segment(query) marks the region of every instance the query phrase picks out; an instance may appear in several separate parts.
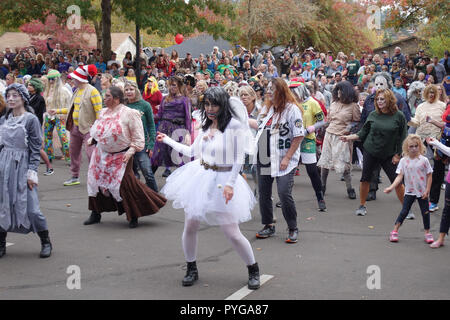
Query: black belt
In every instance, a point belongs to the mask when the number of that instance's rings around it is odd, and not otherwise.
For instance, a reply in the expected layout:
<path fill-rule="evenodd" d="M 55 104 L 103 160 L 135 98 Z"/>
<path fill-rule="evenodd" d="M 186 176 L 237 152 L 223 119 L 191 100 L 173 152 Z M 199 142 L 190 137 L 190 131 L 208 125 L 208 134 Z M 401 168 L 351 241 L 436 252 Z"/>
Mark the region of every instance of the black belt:
<path fill-rule="evenodd" d="M 116 152 L 111 152 L 111 154 L 116 154 L 128 151 L 130 148 L 131 147 L 128 147 L 120 151 Z"/>

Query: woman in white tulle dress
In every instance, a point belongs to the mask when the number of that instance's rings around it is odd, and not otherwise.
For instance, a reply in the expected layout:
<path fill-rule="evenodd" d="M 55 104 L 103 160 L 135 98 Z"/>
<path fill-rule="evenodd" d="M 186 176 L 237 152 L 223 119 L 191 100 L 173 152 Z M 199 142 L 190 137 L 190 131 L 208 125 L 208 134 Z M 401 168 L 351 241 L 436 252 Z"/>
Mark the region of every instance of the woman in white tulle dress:
<path fill-rule="evenodd" d="M 157 140 L 165 143 L 174 149 L 172 156 L 174 162 L 180 162 L 179 153 L 183 154 L 188 159 L 195 156 L 195 160 L 179 168 L 170 175 L 161 191 L 169 200 L 173 200 L 173 207 L 177 209 L 184 208 L 185 214 L 185 224 L 182 239 L 183 248 L 187 264 L 187 272 L 182 282 L 183 286 L 191 286 L 198 278 L 198 272 L 196 264 L 197 248 L 197 234 L 201 222 L 211 225 L 219 225 L 226 236 L 247 266 L 249 271 L 248 289 L 259 289 L 259 271 L 250 242 L 240 233 L 239 224 L 251 219 L 251 212 L 256 202 L 252 191 L 246 182 L 239 174 L 241 168 L 244 161 L 244 154 L 249 151 L 252 136 L 248 126 L 248 120 L 244 105 L 238 99 L 229 97 L 225 90 L 216 87 L 207 89 L 204 96 L 204 104 L 202 108 L 202 127 L 193 144 L 189 146 L 176 142 L 164 134 L 158 132 Z"/>

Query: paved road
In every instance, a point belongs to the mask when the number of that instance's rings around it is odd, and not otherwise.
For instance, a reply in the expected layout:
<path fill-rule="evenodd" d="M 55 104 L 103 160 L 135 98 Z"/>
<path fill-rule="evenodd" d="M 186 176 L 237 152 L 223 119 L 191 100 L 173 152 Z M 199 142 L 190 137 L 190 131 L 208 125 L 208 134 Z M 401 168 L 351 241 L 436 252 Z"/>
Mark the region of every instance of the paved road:
<path fill-rule="evenodd" d="M 41 246 L 36 235 L 8 235 L 7 255 L 0 260 L 0 299 L 176 299 L 223 300 L 246 285 L 247 269 L 218 228 L 203 226 L 199 234 L 198 262 L 200 279 L 195 286 L 188 288 L 181 287 L 180 282 L 185 272 L 181 240 L 184 215 L 182 210 L 174 210 L 169 202 L 159 214 L 141 219 L 138 229 L 129 229 L 125 217 L 112 213 L 104 215 L 100 225 L 82 226 L 83 221 L 88 217 L 85 175 L 80 186 L 62 187 L 63 181 L 69 177 L 69 168 L 60 161 L 55 161 L 55 175 L 45 178 L 41 165 L 39 190 L 42 210 L 47 217 L 54 249 L 52 257 L 46 260 L 37 258 Z M 358 217 L 353 214 L 359 202 L 347 198 L 345 186 L 334 173 L 330 174 L 326 197 L 328 213 L 316 212 L 316 200 L 305 171 L 302 167 L 301 176 L 295 178 L 294 195 L 299 215 L 300 240 L 297 244 L 285 245 L 286 225 L 279 210 L 276 237 L 264 240 L 255 239 L 255 232 L 261 228 L 258 207 L 253 212 L 254 219 L 241 225 L 242 231 L 251 242 L 262 273 L 274 276 L 267 283 L 243 299 L 450 299 L 449 263 L 450 259 L 450 244 L 438 250 L 431 249 L 424 243 L 421 219 L 406 222 L 400 230 L 400 242 L 394 245 L 387 240 L 400 206 L 394 195 L 378 194 L 378 200 L 368 203 L 368 216 Z M 76 286 L 73 276 L 77 273 L 68 267 L 79 266 L 81 289 L 68 290 L 67 281 Z M 432 233 L 437 236 L 441 210 L 431 216 Z M 159 187 L 164 184 L 160 169 L 156 174 Z M 380 284 L 380 289 L 368 290 L 367 281 L 372 284 Z M 360 176 L 360 171 L 354 171 L 353 178 L 355 186 Z M 413 211 L 420 217 L 417 203 Z M 384 175 L 382 187 L 386 186 L 387 179 Z M 376 272 L 368 267 L 376 265 Z M 379 274 L 379 282 L 372 279 Z M 82 166 L 86 173 L 86 163 Z"/>

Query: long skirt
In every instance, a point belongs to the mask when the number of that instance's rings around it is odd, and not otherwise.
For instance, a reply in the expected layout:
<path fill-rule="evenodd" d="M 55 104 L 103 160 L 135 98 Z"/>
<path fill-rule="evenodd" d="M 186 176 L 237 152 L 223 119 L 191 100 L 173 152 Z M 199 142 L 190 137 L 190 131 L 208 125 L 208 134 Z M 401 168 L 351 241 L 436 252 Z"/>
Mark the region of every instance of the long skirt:
<path fill-rule="evenodd" d="M 133 172 L 133 158 L 129 159 L 119 190 L 122 201 L 118 202 L 111 196 L 105 196 L 100 190 L 95 197 L 89 197 L 89 210 L 90 210 L 96 213 L 118 211 L 119 216 L 126 212 L 127 219 L 129 222 L 133 218 L 137 218 L 154 214 L 158 212 L 166 203 L 166 198 L 153 190 L 136 178 Z"/>

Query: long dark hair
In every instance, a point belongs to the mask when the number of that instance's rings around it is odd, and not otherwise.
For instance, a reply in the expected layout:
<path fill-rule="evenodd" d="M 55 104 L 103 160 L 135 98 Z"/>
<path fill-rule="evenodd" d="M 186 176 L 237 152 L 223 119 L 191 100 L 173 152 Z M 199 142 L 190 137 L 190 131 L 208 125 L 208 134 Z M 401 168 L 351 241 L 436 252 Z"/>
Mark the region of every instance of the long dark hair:
<path fill-rule="evenodd" d="M 211 87 L 206 90 L 204 94 L 204 98 L 201 107 L 201 114 L 203 123 L 202 130 L 205 131 L 212 125 L 213 121 L 208 118 L 206 114 L 205 106 L 205 102 L 208 101 L 213 105 L 220 106 L 217 118 L 218 124 L 218 129 L 222 132 L 224 132 L 233 115 L 229 101 L 230 96 L 228 94 L 223 88 L 217 87 Z"/>
<path fill-rule="evenodd" d="M 357 92 L 352 84 L 348 81 L 342 81 L 337 83 L 332 91 L 332 100 L 338 102 L 340 102 L 344 104 L 357 103 L 359 98 Z M 338 93 L 340 90 L 341 94 L 340 99 Z"/>

